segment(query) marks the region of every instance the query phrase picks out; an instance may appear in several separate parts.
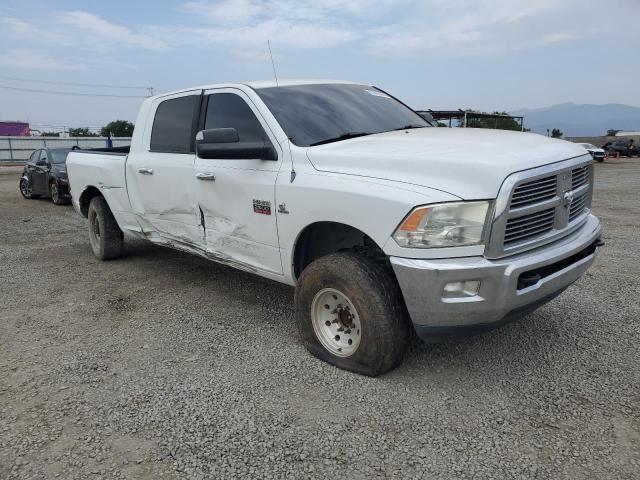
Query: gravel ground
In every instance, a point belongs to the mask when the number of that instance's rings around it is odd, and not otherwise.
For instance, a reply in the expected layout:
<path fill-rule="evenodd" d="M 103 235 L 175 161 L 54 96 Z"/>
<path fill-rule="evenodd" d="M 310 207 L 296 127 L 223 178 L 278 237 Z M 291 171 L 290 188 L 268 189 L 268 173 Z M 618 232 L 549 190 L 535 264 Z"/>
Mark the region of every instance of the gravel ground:
<path fill-rule="evenodd" d="M 298 343 L 292 316 L 293 289 L 189 255 L 141 243 L 129 243 L 126 258 L 103 264 L 91 255 L 85 221 L 69 207 L 58 207 L 45 200 L 22 200 L 15 174 L 0 177 L 0 478 L 139 478 L 384 478 L 640 478 L 639 274 L 640 160 L 626 159 L 598 165 L 595 210 L 604 223 L 606 245 L 589 273 L 557 299 L 525 319 L 486 334 L 436 345 L 414 344 L 403 366 L 375 380 L 340 371 L 311 357 Z"/>

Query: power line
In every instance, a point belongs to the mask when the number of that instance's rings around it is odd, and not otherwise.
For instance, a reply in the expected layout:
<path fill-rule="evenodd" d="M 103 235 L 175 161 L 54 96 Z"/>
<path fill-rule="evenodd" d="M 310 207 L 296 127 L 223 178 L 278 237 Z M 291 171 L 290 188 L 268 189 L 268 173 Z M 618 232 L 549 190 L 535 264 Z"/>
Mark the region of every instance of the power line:
<path fill-rule="evenodd" d="M 139 89 L 152 90 L 154 87 L 146 86 L 138 86 L 116 85 L 92 84 L 84 83 L 66 82 L 43 80 L 23 78 L 6 76 L 0 76 L 0 79 L 7 80 L 49 84 L 72 86 L 93 87 L 103 88 L 124 89 Z"/>
<path fill-rule="evenodd" d="M 97 97 L 125 98 L 148 98 L 147 96 L 133 95 L 100 94 L 88 93 L 70 92 L 47 90 L 34 89 L 15 87 L 0 85 L 0 88 L 9 90 L 30 92 L 37 93 L 54 94 L 74 96 Z"/>

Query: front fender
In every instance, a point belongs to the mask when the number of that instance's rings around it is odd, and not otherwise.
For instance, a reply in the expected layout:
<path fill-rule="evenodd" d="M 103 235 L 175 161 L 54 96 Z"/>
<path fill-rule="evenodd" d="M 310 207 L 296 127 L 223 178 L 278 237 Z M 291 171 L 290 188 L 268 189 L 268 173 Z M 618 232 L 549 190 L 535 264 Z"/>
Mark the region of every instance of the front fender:
<path fill-rule="evenodd" d="M 278 177 L 276 192 L 276 203 L 280 206 L 285 203 L 287 213 L 277 212 L 278 228 L 282 259 L 285 275 L 290 283 L 295 284 L 294 261 L 295 245 L 304 229 L 311 224 L 319 222 L 334 222 L 350 226 L 359 230 L 368 236 L 382 248 L 386 243 L 399 223 L 415 206 L 424 204 L 459 200 L 459 198 L 438 190 L 414 186 L 407 187 L 399 183 L 340 174 L 299 172 L 292 183 L 285 174 Z"/>

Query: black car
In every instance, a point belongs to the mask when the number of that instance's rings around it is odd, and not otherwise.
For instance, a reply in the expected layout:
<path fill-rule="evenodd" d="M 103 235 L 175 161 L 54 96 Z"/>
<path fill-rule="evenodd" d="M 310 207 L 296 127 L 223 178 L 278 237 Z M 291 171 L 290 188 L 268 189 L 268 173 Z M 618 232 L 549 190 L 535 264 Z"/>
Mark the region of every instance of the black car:
<path fill-rule="evenodd" d="M 639 151 L 634 143 L 629 141 L 615 141 L 606 143 L 602 148 L 606 151 L 609 156 L 615 156 L 619 153 L 620 156 L 626 156 L 630 157 L 638 155 Z"/>
<path fill-rule="evenodd" d="M 20 191 L 23 196 L 28 199 L 44 196 L 52 199 L 54 204 L 59 205 L 66 203 L 71 199 L 66 167 L 66 158 L 71 149 L 65 148 L 45 148 L 34 151 L 25 165 L 22 176 L 20 180 Z"/>

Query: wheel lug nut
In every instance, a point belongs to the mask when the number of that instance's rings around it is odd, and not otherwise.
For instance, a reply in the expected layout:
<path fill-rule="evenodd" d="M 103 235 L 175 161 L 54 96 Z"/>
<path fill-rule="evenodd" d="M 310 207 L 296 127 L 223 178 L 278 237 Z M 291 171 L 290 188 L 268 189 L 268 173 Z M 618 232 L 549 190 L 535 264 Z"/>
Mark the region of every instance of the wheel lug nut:
<path fill-rule="evenodd" d="M 326 320 L 325 323 L 326 326 L 330 326 L 331 324 L 332 323 L 328 320 Z"/>
<path fill-rule="evenodd" d="M 340 341 L 340 336 L 338 335 L 336 335 L 334 339 L 336 340 L 334 341 Z"/>

